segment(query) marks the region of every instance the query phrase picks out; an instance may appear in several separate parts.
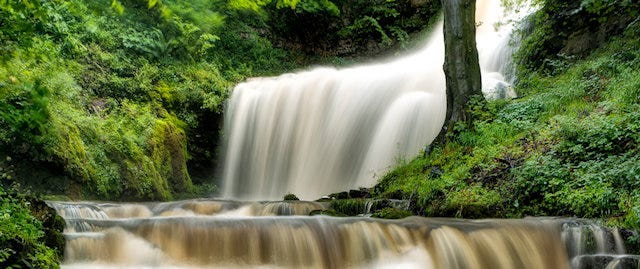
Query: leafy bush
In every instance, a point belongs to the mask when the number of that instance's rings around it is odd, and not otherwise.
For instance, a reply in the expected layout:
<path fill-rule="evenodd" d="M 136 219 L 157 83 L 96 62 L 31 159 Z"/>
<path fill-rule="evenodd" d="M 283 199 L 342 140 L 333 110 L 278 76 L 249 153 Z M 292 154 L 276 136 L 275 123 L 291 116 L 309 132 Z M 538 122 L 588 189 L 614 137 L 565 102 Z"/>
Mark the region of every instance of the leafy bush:
<path fill-rule="evenodd" d="M 427 1 L 418 3 L 407 1 L 386 1 L 336 0 L 332 1 L 322 0 L 301 0 L 294 9 L 282 9 L 272 6 L 267 6 L 269 15 L 269 23 L 273 25 L 275 34 L 284 40 L 285 45 L 298 49 L 307 54 L 338 55 L 354 56 L 358 54 L 375 55 L 393 48 L 402 50 L 410 47 L 410 36 L 414 37 L 429 26 L 437 17 L 441 4 L 437 1 Z"/>
<path fill-rule="evenodd" d="M 61 249 L 55 249 L 45 243 L 45 233 L 41 222 L 35 218 L 29 210 L 30 204 L 26 199 L 20 196 L 9 195 L 0 187 L 0 265 L 4 268 L 59 268 L 59 260 L 61 257 Z"/>
<path fill-rule="evenodd" d="M 160 1 L 132 0 L 112 1 L 44 0 L 42 1 L 0 2 L 0 60 L 0 126 L 5 132 L 0 133 L 0 152 L 21 160 L 25 165 L 15 166 L 14 170 L 37 166 L 49 167 L 53 178 L 72 177 L 61 189 L 76 199 L 83 197 L 139 199 L 167 199 L 215 190 L 210 184 L 218 140 L 217 128 L 222 120 L 221 113 L 233 84 L 254 74 L 269 74 L 291 69 L 296 65 L 288 60 L 288 52 L 276 49 L 255 25 L 263 24 L 266 19 L 229 9 L 225 1 Z M 193 186 L 189 169 L 193 170 L 202 186 Z M 49 176 L 43 175 L 40 181 L 46 182 Z"/>

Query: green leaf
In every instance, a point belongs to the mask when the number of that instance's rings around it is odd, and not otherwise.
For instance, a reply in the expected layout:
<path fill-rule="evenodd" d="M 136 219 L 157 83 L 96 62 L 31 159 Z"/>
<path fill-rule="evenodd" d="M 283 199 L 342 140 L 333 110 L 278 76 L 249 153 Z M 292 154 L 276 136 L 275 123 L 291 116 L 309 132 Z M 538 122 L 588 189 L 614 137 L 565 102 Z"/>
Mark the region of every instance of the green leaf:
<path fill-rule="evenodd" d="M 148 8 L 150 9 L 157 5 L 158 1 L 159 0 L 149 0 L 148 3 Z"/>
<path fill-rule="evenodd" d="M 120 2 L 116 0 L 112 0 L 111 5 L 112 8 L 119 14 L 123 14 L 124 10 L 124 8 Z"/>

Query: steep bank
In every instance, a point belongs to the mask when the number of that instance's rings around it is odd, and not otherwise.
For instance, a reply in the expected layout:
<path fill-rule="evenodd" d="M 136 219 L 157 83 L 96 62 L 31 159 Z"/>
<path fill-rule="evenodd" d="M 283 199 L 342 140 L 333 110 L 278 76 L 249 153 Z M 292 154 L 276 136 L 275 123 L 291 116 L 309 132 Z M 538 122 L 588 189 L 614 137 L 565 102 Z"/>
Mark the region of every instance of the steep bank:
<path fill-rule="evenodd" d="M 611 223 L 636 229 L 640 227 L 640 195 L 638 191 L 640 154 L 640 83 L 639 79 L 640 55 L 640 25 L 637 12 L 638 3 L 616 1 L 596 7 L 588 6 L 590 2 L 569 10 L 557 9 L 564 1 L 559 1 L 542 10 L 535 18 L 519 53 L 521 62 L 516 90 L 520 98 L 509 102 L 501 101 L 490 102 L 488 107 L 475 107 L 474 112 L 480 119 L 473 129 L 462 126 L 446 146 L 437 147 L 425 156 L 401 162 L 399 167 L 381 179 L 374 191 L 381 197 L 412 199 L 412 211 L 416 214 L 430 216 L 451 216 L 471 218 L 492 217 L 520 217 L 530 215 L 576 216 L 590 218 L 601 218 Z M 594 48 L 591 40 L 577 41 L 571 33 L 585 31 L 584 27 L 607 35 L 601 46 Z M 557 29 L 551 28 L 568 21 L 567 16 L 573 20 L 579 18 L 587 23 L 577 29 L 567 28 Z M 570 48 L 583 41 L 585 48 L 578 54 L 569 54 Z M 608 27 L 608 21 L 628 21 L 621 29 Z M 566 44 L 561 49 L 540 44 Z M 542 59 L 538 57 L 540 51 L 552 54 Z M 557 31 L 552 35 L 546 35 L 547 31 Z"/>

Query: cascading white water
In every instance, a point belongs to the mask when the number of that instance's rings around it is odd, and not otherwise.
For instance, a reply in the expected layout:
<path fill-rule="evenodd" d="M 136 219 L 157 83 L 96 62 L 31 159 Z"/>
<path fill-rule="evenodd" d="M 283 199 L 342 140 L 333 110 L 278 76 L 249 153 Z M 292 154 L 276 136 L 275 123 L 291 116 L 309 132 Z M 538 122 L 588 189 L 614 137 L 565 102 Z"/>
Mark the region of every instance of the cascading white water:
<path fill-rule="evenodd" d="M 236 86 L 226 111 L 223 197 L 255 200 L 279 198 L 286 193 L 293 193 L 305 199 L 315 199 L 324 194 L 357 187 L 373 185 L 377 177 L 386 171 L 400 160 L 414 157 L 436 137 L 444 121 L 446 105 L 444 75 L 442 69 L 444 58 L 442 23 L 439 23 L 429 38 L 425 47 L 416 53 L 391 62 L 352 67 L 344 69 L 322 68 L 270 78 L 255 78 Z M 478 24 L 477 39 L 483 79 L 483 91 L 487 98 L 515 97 L 503 75 L 508 61 L 511 24 L 498 24 L 505 18 L 499 0 L 478 1 L 477 16 Z"/>
<path fill-rule="evenodd" d="M 472 220 L 412 217 L 399 220 L 387 220 L 357 217 L 339 218 L 324 216 L 305 216 L 314 211 L 326 209 L 327 203 L 292 201 L 278 202 L 243 202 L 200 199 L 160 203 L 49 202 L 67 222 L 65 230 L 66 246 L 63 269 L 86 268 L 98 269 L 133 268 L 194 269 L 203 268 L 366 268 L 491 269 L 538 268 L 573 269 L 638 268 L 639 256 L 626 254 L 623 238 L 618 230 L 600 226 L 588 220 L 553 218 L 528 218 L 520 220 Z"/>

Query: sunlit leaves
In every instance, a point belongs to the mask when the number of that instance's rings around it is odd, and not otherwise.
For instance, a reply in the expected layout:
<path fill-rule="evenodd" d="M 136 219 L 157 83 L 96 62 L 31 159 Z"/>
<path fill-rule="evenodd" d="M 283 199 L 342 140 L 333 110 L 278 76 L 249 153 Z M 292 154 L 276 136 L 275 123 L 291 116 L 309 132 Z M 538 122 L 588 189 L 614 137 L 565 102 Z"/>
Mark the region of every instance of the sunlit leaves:
<path fill-rule="evenodd" d="M 245 10 L 251 10 L 255 12 L 259 12 L 262 11 L 262 8 L 274 0 L 230 0 L 228 4 L 232 9 Z M 276 8 L 288 8 L 295 9 L 297 5 L 301 0 L 276 0 Z"/>
<path fill-rule="evenodd" d="M 120 2 L 116 0 L 112 0 L 111 2 L 111 6 L 117 13 L 122 14 L 124 12 L 124 8 Z"/>
<path fill-rule="evenodd" d="M 256 12 L 260 11 L 262 7 L 271 2 L 270 0 L 258 0 L 254 1 L 250 0 L 231 0 L 227 3 L 231 9 L 244 10 L 251 10 Z"/>

